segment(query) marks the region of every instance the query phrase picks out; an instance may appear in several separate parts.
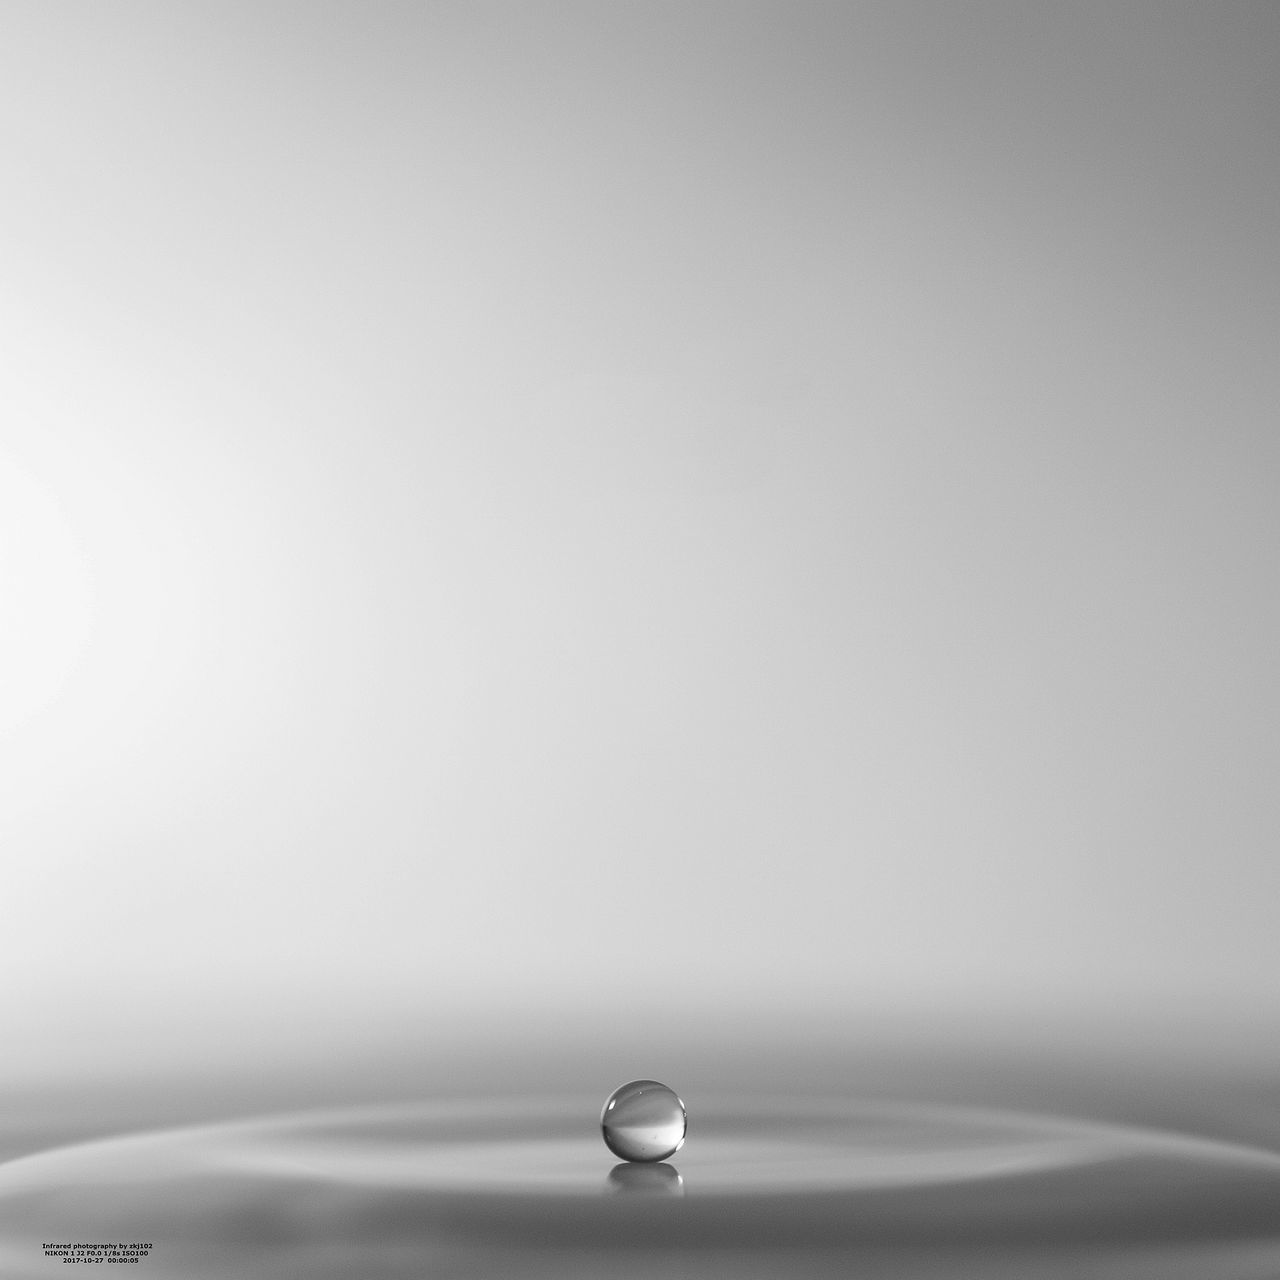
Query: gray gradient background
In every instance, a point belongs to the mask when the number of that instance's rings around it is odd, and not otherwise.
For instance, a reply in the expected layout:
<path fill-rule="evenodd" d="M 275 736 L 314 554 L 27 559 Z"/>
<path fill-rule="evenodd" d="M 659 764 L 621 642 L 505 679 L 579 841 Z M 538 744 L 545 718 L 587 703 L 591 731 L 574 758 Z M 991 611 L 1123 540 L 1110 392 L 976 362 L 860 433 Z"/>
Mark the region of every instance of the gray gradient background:
<path fill-rule="evenodd" d="M 640 1027 L 670 1048 L 683 1027 L 963 1022 L 1010 1010 L 1048 1022 L 1164 1020 L 1185 1048 L 1220 1023 L 1244 1041 L 1277 1028 L 1280 452 L 1280 9 L 1270 4 L 664 4 L 6 4 L 0 13 L 2 658 L 0 989 L 7 1081 L 281 1055 L 385 1035 L 487 1040 L 513 1072 L 539 1028 L 576 1026 L 598 1045 Z"/>

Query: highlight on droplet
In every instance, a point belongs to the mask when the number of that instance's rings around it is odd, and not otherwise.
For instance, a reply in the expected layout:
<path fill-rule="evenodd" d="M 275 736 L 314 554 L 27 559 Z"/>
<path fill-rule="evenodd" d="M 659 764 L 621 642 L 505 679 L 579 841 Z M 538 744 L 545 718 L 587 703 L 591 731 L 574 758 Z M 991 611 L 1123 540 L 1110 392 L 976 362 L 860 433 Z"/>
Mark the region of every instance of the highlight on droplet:
<path fill-rule="evenodd" d="M 687 1116 L 683 1102 L 670 1087 L 653 1080 L 639 1079 L 620 1085 L 606 1100 L 601 1113 L 602 1136 L 609 1150 L 622 1159 L 635 1162 L 657 1162 L 667 1159 L 684 1145 L 687 1127 Z"/>

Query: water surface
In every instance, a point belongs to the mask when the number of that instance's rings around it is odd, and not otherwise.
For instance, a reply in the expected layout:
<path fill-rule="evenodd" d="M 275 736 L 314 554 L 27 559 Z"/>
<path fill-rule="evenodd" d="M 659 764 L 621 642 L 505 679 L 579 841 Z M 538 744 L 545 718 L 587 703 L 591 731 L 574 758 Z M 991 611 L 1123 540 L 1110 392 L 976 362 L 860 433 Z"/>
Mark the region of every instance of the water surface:
<path fill-rule="evenodd" d="M 42 1254 L 45 1242 L 145 1241 L 156 1246 L 129 1274 L 190 1280 L 542 1276 L 1162 1277 L 1251 1278 L 1280 1276 L 1280 1155 L 1264 1146 L 1147 1125 L 1059 1116 L 1027 1109 L 844 1097 L 689 1095 L 689 1138 L 684 1148 L 646 1182 L 620 1175 L 599 1137 L 597 1112 L 579 1096 L 483 1097 L 317 1110 L 131 1134 L 29 1154 L 0 1166 L 0 1257 L 6 1277 L 46 1276 L 61 1261 Z"/>

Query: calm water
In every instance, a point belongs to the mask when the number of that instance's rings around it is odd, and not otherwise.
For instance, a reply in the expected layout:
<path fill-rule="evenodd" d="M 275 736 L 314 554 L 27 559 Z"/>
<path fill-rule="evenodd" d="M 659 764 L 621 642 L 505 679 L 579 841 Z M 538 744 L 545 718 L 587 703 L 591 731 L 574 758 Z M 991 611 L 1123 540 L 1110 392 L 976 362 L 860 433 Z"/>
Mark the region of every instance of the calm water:
<path fill-rule="evenodd" d="M 1145 1277 L 1259 1280 L 1280 1277 L 1280 1164 L 1274 1117 L 1243 1114 L 1259 1103 L 1221 1085 L 1201 1087 L 1199 1110 L 1156 1102 L 1119 1106 L 1092 1075 L 1074 1093 L 1055 1088 L 1070 1115 L 1033 1103 L 1034 1087 L 1008 1088 L 1008 1104 L 775 1089 L 740 1093 L 675 1084 L 689 1108 L 688 1141 L 667 1164 L 620 1167 L 599 1139 L 600 1093 L 477 1096 L 307 1110 L 160 1128 L 29 1152 L 0 1165 L 0 1272 L 8 1278 L 66 1274 L 61 1258 L 44 1256 L 44 1244 L 150 1244 L 154 1249 L 138 1263 L 88 1263 L 154 1279 L 265 1280 L 437 1277 Z M 1097 1115 L 1080 1104 L 1093 1090 Z"/>

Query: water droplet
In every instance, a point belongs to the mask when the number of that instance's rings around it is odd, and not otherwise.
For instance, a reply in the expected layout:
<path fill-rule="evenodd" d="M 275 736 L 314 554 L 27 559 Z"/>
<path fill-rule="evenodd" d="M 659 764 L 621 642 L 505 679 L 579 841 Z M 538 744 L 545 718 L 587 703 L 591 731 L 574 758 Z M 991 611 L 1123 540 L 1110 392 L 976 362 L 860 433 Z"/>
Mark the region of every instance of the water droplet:
<path fill-rule="evenodd" d="M 622 1085 L 609 1096 L 601 1112 L 601 1127 L 605 1143 L 614 1154 L 627 1161 L 654 1162 L 665 1160 L 683 1146 L 686 1132 L 686 1112 L 681 1099 L 667 1086 L 652 1080 L 635 1080 Z"/>

